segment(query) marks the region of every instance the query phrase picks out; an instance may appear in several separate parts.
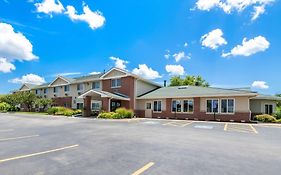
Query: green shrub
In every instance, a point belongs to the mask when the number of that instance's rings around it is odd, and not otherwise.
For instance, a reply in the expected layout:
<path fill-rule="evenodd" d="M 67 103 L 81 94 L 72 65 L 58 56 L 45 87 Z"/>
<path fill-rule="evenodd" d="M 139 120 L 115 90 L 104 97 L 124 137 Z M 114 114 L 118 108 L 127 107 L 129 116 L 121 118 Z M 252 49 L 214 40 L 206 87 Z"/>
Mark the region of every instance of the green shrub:
<path fill-rule="evenodd" d="M 277 121 L 276 119 L 276 123 L 281 123 L 281 119 L 278 119 Z"/>
<path fill-rule="evenodd" d="M 63 107 L 52 107 L 48 109 L 47 112 L 49 115 L 58 115 L 71 116 L 75 114 L 75 111 L 74 110 Z M 81 111 L 76 111 L 79 112 Z"/>
<path fill-rule="evenodd" d="M 117 112 L 119 114 L 121 118 L 132 118 L 133 116 L 133 112 L 130 110 L 128 110 L 124 108 L 119 108 L 116 110 L 116 114 Z"/>
<path fill-rule="evenodd" d="M 277 120 L 281 119 L 281 107 L 277 107 L 275 112 L 274 116 Z"/>
<path fill-rule="evenodd" d="M 74 114 L 72 115 L 82 114 L 82 110 L 77 109 L 79 110 L 74 110 Z"/>
<path fill-rule="evenodd" d="M 9 105 L 9 104 L 5 102 L 1 102 L 0 105 L 0 112 L 5 112 L 10 111 L 11 107 L 11 105 Z"/>
<path fill-rule="evenodd" d="M 103 112 L 99 114 L 98 117 L 98 118 L 105 119 L 113 119 L 113 116 L 115 117 L 117 117 L 113 115 L 117 114 L 113 112 Z"/>
<path fill-rule="evenodd" d="M 266 114 L 261 114 L 263 115 L 258 115 L 254 118 L 258 121 L 265 122 L 276 122 L 276 118 L 270 115 Z"/>
<path fill-rule="evenodd" d="M 52 107 L 48 109 L 47 112 L 49 115 L 55 115 L 56 112 L 58 112 L 58 108 L 56 107 Z"/>

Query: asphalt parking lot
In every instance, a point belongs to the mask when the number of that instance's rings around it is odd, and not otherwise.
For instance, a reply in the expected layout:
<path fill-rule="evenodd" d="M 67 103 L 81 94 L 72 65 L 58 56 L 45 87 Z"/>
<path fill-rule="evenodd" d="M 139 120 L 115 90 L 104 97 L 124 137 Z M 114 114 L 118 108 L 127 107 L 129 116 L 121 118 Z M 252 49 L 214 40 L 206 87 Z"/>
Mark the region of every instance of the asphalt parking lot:
<path fill-rule="evenodd" d="M 214 175 L 223 174 L 234 175 L 241 174 L 270 175 L 280 174 L 281 166 L 281 125 L 258 125 L 231 123 L 225 123 L 190 121 L 139 119 L 117 121 L 111 120 L 100 120 L 80 118 L 51 117 L 20 115 L 0 114 L 0 174 L 8 175 L 19 174 L 35 174 L 39 175 L 48 174 L 63 174 L 120 175 L 161 175 L 202 175 Z"/>

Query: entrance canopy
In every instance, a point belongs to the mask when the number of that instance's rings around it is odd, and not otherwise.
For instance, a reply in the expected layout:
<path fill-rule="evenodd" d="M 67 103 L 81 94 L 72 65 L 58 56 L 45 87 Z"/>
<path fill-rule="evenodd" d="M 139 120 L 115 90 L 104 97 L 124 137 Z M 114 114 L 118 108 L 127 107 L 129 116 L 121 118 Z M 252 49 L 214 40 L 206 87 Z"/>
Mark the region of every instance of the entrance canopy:
<path fill-rule="evenodd" d="M 90 90 L 86 92 L 78 97 L 79 98 L 84 98 L 88 96 L 100 96 L 102 98 L 108 98 L 113 99 L 126 101 L 130 101 L 130 98 L 129 98 L 125 95 L 118 93 L 111 93 L 106 91 L 94 90 Z"/>

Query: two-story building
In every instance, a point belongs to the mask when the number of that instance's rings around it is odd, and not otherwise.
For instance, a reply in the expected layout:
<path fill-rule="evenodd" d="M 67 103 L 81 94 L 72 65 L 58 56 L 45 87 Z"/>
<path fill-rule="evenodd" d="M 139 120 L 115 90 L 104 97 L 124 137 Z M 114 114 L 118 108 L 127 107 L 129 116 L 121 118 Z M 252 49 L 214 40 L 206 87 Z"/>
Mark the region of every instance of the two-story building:
<path fill-rule="evenodd" d="M 120 107 L 124 107 L 133 110 L 137 117 L 156 118 L 191 119 L 206 120 L 235 121 L 249 121 L 252 116 L 252 109 L 255 114 L 264 113 L 272 114 L 276 105 L 276 101 L 281 100 L 280 98 L 269 96 L 262 96 L 256 93 L 246 89 L 227 89 L 207 87 L 184 86 L 176 87 L 163 87 L 158 84 L 126 71 L 117 68 L 113 68 L 108 71 L 101 74 L 86 76 L 75 78 L 69 78 L 58 76 L 54 81 L 38 86 L 27 84 L 23 84 L 19 91 L 31 91 L 44 98 L 49 98 L 54 100 L 55 105 L 60 106 L 77 109 L 84 109 L 87 116 L 91 115 L 91 111 L 113 111 Z"/>

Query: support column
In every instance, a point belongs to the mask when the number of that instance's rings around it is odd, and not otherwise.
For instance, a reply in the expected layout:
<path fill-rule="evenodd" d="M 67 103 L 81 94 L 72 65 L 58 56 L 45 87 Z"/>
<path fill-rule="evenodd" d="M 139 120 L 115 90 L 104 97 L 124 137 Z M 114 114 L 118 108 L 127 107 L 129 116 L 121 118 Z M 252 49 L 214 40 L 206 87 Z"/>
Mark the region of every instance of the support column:
<path fill-rule="evenodd" d="M 86 96 L 84 99 L 84 106 L 83 113 L 83 117 L 90 117 L 91 115 L 91 96 Z"/>
<path fill-rule="evenodd" d="M 102 110 L 108 112 L 110 112 L 110 99 L 108 98 L 102 98 Z"/>

